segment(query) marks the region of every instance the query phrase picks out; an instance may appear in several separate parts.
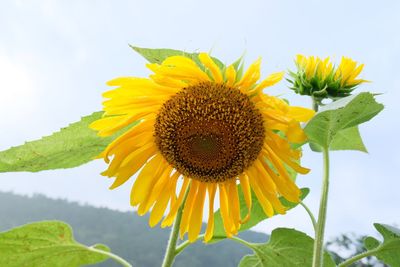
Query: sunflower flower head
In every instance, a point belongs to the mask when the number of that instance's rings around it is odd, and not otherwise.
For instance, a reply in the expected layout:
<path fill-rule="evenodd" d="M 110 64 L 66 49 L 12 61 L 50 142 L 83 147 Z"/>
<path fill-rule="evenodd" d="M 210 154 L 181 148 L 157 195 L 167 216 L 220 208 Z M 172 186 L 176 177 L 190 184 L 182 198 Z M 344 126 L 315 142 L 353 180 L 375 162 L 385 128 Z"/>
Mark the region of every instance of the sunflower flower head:
<path fill-rule="evenodd" d="M 297 69 L 295 72 L 289 71 L 291 77 L 288 81 L 292 84 L 291 88 L 298 94 L 311 96 L 317 100 L 320 101 L 325 98 L 336 99 L 350 95 L 353 90 L 360 84 L 369 81 L 358 78 L 365 64 L 359 64 L 350 58 L 342 57 L 340 64 L 336 67 L 334 66 L 329 57 L 324 59 L 312 56 L 307 57 L 302 55 L 297 55 L 295 62 Z"/>
<path fill-rule="evenodd" d="M 168 57 L 160 64 L 147 64 L 152 73 L 149 78 L 123 77 L 112 80 L 107 84 L 115 88 L 104 94 L 104 117 L 91 124 L 91 128 L 97 130 L 100 136 L 109 136 L 124 128 L 129 128 L 114 140 L 100 155 L 109 166 L 102 174 L 115 179 L 110 189 L 118 187 L 137 174 L 131 192 L 131 205 L 136 207 L 139 216 L 150 212 L 150 225 L 154 226 L 161 222 L 161 228 L 172 225 L 180 206 L 184 205 L 180 229 L 181 238 L 187 232 L 189 241 L 195 241 L 201 230 L 204 206 L 207 198 L 208 206 L 208 222 L 204 241 L 210 241 L 214 230 L 214 203 L 218 193 L 220 211 L 227 236 L 235 235 L 245 221 L 249 219 L 252 203 L 252 193 L 257 197 L 266 215 L 283 214 L 287 208 L 278 200 L 281 196 L 292 202 L 299 202 L 300 191 L 290 177 L 287 168 L 303 174 L 309 171 L 298 164 L 302 152 L 292 148 L 291 143 L 303 143 L 306 138 L 299 123 L 310 119 L 315 113 L 308 109 L 290 106 L 283 100 L 263 93 L 263 89 L 282 80 L 283 72 L 275 73 L 260 81 L 260 59 L 254 62 L 242 76 L 236 63 L 225 67 L 206 53 L 200 53 L 194 58 L 179 56 Z M 241 217 L 238 192 L 239 184 L 243 192 L 248 212 L 247 216 Z"/>

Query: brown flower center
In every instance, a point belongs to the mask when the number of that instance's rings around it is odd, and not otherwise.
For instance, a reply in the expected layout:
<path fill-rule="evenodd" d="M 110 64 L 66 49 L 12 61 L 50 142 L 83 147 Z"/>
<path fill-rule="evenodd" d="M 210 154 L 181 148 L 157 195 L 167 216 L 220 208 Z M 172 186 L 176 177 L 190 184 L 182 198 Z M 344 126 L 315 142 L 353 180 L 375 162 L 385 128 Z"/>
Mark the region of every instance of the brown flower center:
<path fill-rule="evenodd" d="M 155 137 L 156 143 L 161 153 L 170 164 L 185 176 L 205 182 L 222 182 L 238 176 L 256 159 L 262 147 L 265 134 L 262 116 L 248 97 L 237 89 L 221 84 L 217 84 L 210 82 L 204 82 L 183 89 L 164 103 L 158 114 L 155 125 Z"/>

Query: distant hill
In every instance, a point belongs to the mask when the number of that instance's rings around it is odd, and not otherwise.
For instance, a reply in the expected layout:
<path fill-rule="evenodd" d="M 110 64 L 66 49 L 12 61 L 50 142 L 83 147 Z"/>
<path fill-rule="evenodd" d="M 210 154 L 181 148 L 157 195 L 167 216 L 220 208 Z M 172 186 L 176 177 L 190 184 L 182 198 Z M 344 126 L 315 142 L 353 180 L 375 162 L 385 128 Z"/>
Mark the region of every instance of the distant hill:
<path fill-rule="evenodd" d="M 149 228 L 147 216 L 141 217 L 132 212 L 121 212 L 105 208 L 98 208 L 58 199 L 51 199 L 41 195 L 30 197 L 22 196 L 11 193 L 0 192 L 0 231 L 4 231 L 13 227 L 31 222 L 43 220 L 59 220 L 67 222 L 72 226 L 76 240 L 87 245 L 92 245 L 96 243 L 103 243 L 109 246 L 113 252 L 127 260 L 136 267 L 160 267 L 170 229 L 163 229 L 159 227 Z M 178 256 L 174 266 L 179 267 L 200 267 L 204 266 L 211 267 L 223 266 L 225 267 L 236 266 L 244 255 L 251 253 L 248 249 L 229 240 L 225 240 L 219 243 L 206 246 L 200 242 L 190 246 Z M 264 234 L 248 231 L 240 235 L 246 240 L 253 242 L 265 242 L 268 237 Z M 109 260 L 96 266 L 121 266 Z"/>

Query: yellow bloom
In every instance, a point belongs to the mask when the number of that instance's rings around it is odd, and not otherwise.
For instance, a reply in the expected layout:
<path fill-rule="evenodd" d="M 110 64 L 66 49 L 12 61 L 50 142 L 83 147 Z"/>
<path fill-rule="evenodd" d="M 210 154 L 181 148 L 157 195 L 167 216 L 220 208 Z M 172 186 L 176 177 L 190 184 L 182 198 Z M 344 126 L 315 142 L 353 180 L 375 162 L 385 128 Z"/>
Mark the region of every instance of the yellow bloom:
<path fill-rule="evenodd" d="M 120 186 L 136 173 L 138 174 L 131 191 L 131 206 L 137 206 L 139 216 L 151 211 L 149 225 L 154 226 L 160 222 L 162 227 L 171 226 L 188 190 L 180 227 L 181 238 L 187 231 L 190 242 L 195 241 L 201 229 L 205 199 L 207 195 L 209 204 L 208 224 L 205 235 L 205 241 L 211 240 L 214 229 L 214 199 L 218 192 L 223 223 L 227 236 L 235 235 L 250 215 L 241 218 L 237 185 L 241 184 L 248 210 L 252 207 L 251 195 L 254 191 L 266 215 L 283 214 L 286 210 L 277 197 L 282 196 L 292 202 L 299 202 L 300 191 L 290 178 L 285 166 L 305 175 L 309 170 L 298 165 L 301 153 L 291 148 L 290 143 L 302 143 L 306 138 L 298 121 L 307 121 L 314 115 L 313 111 L 298 107 L 292 107 L 278 98 L 264 94 L 261 90 L 280 81 L 283 76 L 282 72 L 273 74 L 259 82 L 261 59 L 254 62 L 241 78 L 232 64 L 222 70 L 207 53 L 199 53 L 200 66 L 191 59 L 181 56 L 170 56 L 160 64 L 147 64 L 153 74 L 148 78 L 124 77 L 111 80 L 108 85 L 117 87 L 104 94 L 104 117 L 90 125 L 101 136 L 109 136 L 134 122 L 138 122 L 109 145 L 101 155 L 109 165 L 103 175 L 116 178 L 111 188 Z M 284 137 L 277 132 L 284 133 Z"/>
<path fill-rule="evenodd" d="M 368 81 L 357 78 L 364 66 L 363 64 L 358 65 L 358 63 L 349 58 L 343 57 L 338 67 L 335 68 L 329 57 L 324 59 L 312 56 L 307 57 L 303 55 L 297 55 L 295 61 L 297 68 L 297 72 L 289 72 L 289 73 L 293 80 L 289 80 L 293 85 L 291 88 L 298 94 L 312 96 L 316 101 L 320 101 L 325 98 L 331 98 L 336 99 L 350 95 L 357 85 Z"/>

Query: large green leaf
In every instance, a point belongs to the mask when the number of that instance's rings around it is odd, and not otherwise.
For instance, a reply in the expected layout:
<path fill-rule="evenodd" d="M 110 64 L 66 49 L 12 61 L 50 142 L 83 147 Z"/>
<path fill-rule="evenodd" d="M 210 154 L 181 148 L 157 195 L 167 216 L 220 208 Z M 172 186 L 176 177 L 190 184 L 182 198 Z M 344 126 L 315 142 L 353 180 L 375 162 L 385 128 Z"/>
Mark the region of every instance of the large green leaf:
<path fill-rule="evenodd" d="M 89 128 L 88 125 L 102 116 L 102 112 L 96 112 L 91 115 L 84 117 L 78 122 L 72 124 L 49 136 L 44 137 L 39 140 L 28 142 L 22 145 L 5 150 L 0 152 L 0 172 L 13 172 L 22 171 L 35 172 L 45 170 L 76 167 L 92 160 L 116 137 L 114 136 L 105 138 L 97 136 L 96 132 Z"/>
<path fill-rule="evenodd" d="M 268 217 L 264 212 L 257 198 L 253 192 L 252 194 L 252 205 L 250 218 L 245 224 L 241 225 L 240 232 L 247 230 L 258 224 L 260 222 L 268 218 Z M 211 242 L 216 242 L 221 240 L 227 238 L 225 232 L 221 215 L 219 209 L 214 213 L 215 221 L 213 237 Z M 238 185 L 239 198 L 240 204 L 240 209 L 241 217 L 244 218 L 248 212 L 247 206 L 245 202 L 244 196 L 240 185 Z M 281 203 L 289 210 L 297 206 L 299 203 L 292 203 L 281 197 L 280 198 Z M 307 196 L 309 192 L 308 188 L 301 189 L 302 194 L 301 195 L 301 199 L 303 199 Z"/>
<path fill-rule="evenodd" d="M 135 51 L 141 55 L 148 61 L 151 63 L 157 63 L 159 64 L 163 62 L 167 57 L 174 56 L 184 56 L 190 58 L 198 64 L 204 71 L 204 67 L 200 61 L 198 57 L 199 53 L 190 53 L 179 50 L 171 49 L 158 49 L 142 48 L 130 45 L 131 48 Z M 224 65 L 220 60 L 214 57 L 212 57 L 215 62 L 219 67 L 222 71 L 223 70 L 225 66 Z"/>
<path fill-rule="evenodd" d="M 109 248 L 104 245 L 98 244 L 92 247 L 88 247 L 76 242 L 73 238 L 72 230 L 69 225 L 58 221 L 46 221 L 33 223 L 18 227 L 6 232 L 0 233 L 0 266 L 15 267 L 76 267 L 84 265 L 98 263 L 108 259 L 108 256 L 101 253 L 102 251 L 109 252 Z"/>
<path fill-rule="evenodd" d="M 372 237 L 368 237 L 364 240 L 364 244 L 367 249 L 373 253 L 372 255 L 376 256 L 380 260 L 390 266 L 395 267 L 400 267 L 400 229 L 387 225 L 375 223 L 374 225 L 378 232 L 382 235 L 384 239 L 382 243 Z"/>
<path fill-rule="evenodd" d="M 362 150 L 363 145 L 360 137 L 358 131 L 352 130 L 342 131 L 354 127 L 369 120 L 379 113 L 383 109 L 383 105 L 376 102 L 373 95 L 370 93 L 364 92 L 358 94 L 343 98 L 325 106 L 320 112 L 315 115 L 305 127 L 305 131 L 310 142 L 322 147 L 329 148 L 333 145 L 337 150 L 358 147 L 358 150 Z M 349 138 L 346 139 L 343 134 L 349 134 Z M 354 144 L 350 145 L 352 143 L 358 143 L 358 145 Z M 339 135 L 338 139 L 334 140 Z"/>
<path fill-rule="evenodd" d="M 239 267 L 304 267 L 312 265 L 313 249 L 314 240 L 310 237 L 303 233 L 293 229 L 283 228 L 279 228 L 272 231 L 271 236 L 267 244 L 251 244 L 255 253 L 256 254 L 244 256 L 239 264 Z M 336 266 L 329 254 L 325 252 L 324 257 L 324 267 L 331 267 Z"/>
<path fill-rule="evenodd" d="M 330 150 L 334 151 L 337 150 L 356 150 L 364 152 L 368 152 L 364 144 L 360 134 L 358 126 L 354 126 L 354 127 L 347 128 L 340 131 L 336 134 L 332 141 L 330 145 Z M 310 143 L 310 146 L 313 151 L 318 152 L 322 152 L 322 148 L 316 144 L 314 143 Z"/>

